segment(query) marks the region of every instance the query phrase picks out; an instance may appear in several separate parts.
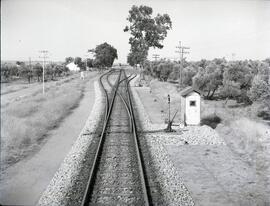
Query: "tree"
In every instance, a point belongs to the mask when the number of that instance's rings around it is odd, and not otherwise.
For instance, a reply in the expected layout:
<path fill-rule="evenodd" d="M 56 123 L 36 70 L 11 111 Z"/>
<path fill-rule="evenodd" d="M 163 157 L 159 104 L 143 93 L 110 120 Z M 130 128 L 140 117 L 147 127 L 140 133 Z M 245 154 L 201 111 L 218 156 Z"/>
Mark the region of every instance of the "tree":
<path fill-rule="evenodd" d="M 39 64 L 35 64 L 33 67 L 33 72 L 34 76 L 36 76 L 38 80 L 38 83 L 40 81 L 43 73 L 43 66 L 42 68 L 41 64 L 37 63 Z"/>
<path fill-rule="evenodd" d="M 46 76 L 50 76 L 50 80 L 54 80 L 54 78 L 56 74 L 56 64 L 52 63 L 53 64 L 48 65 L 45 70 L 45 74 Z"/>
<path fill-rule="evenodd" d="M 234 81 L 226 80 L 227 81 L 223 81 L 223 86 L 221 90 L 221 95 L 226 98 L 230 98 L 235 99 L 241 95 L 241 93 L 240 84 Z"/>
<path fill-rule="evenodd" d="M 114 60 L 118 58 L 117 54 L 117 50 L 112 46 L 109 44 L 105 42 L 105 43 L 98 45 L 95 49 L 95 58 L 93 62 L 93 64 L 94 66 L 99 68 L 110 67 L 113 65 Z"/>
<path fill-rule="evenodd" d="M 16 65 L 20 67 L 21 67 L 25 66 L 25 62 L 20 61 L 16 61 Z"/>
<path fill-rule="evenodd" d="M 55 71 L 55 75 L 59 77 L 61 76 L 64 71 L 64 66 L 60 64 L 55 65 L 55 69 L 54 67 Z"/>
<path fill-rule="evenodd" d="M 75 64 L 81 69 L 79 70 L 84 70 L 82 71 L 86 70 L 85 63 L 83 62 L 81 57 L 76 57 L 74 61 L 74 65 Z"/>
<path fill-rule="evenodd" d="M 228 64 L 224 70 L 223 79 L 223 88 L 221 91 L 222 96 L 231 98 L 235 98 L 238 102 L 243 102 L 250 103 L 250 101 L 247 95 L 247 91 L 250 89 L 252 81 L 253 76 L 251 68 L 245 63 L 243 62 L 237 61 L 239 62 L 232 62 Z M 234 93 L 229 93 L 232 92 Z"/>
<path fill-rule="evenodd" d="M 148 50 L 146 54 L 145 52 L 147 51 L 143 50 L 139 50 L 138 48 L 133 48 L 133 51 L 128 54 L 127 59 L 127 63 L 131 66 L 136 66 L 138 64 L 142 64 L 146 61 L 148 53 Z"/>
<path fill-rule="evenodd" d="M 265 61 L 266 62 L 261 62 L 258 66 L 258 74 L 262 80 L 266 81 L 264 82 L 269 82 L 270 80 L 270 64 L 268 65 L 269 64 Z"/>
<path fill-rule="evenodd" d="M 265 97 L 270 91 L 270 86 L 267 82 L 262 76 L 258 75 L 256 75 L 253 80 L 252 83 L 252 85 L 248 94 L 250 98 L 253 102 L 257 101 L 259 102 L 263 101 Z"/>
<path fill-rule="evenodd" d="M 19 66 L 15 65 L 17 64 L 11 63 L 1 63 L 1 81 L 9 81 L 14 76 L 18 77 L 19 75 Z"/>
<path fill-rule="evenodd" d="M 173 63 L 169 62 L 163 62 L 159 64 L 158 63 L 157 69 L 159 73 L 159 79 L 163 81 L 167 81 L 168 78 L 170 73 L 172 72 L 173 68 Z"/>
<path fill-rule="evenodd" d="M 192 86 L 192 79 L 197 73 L 199 68 L 195 65 L 190 65 L 188 66 L 183 69 L 182 76 L 182 82 L 184 86 Z M 179 72 L 180 69 L 180 65 L 178 64 L 176 68 L 177 68 Z M 180 75 L 176 76 L 176 79 L 178 76 Z"/>
<path fill-rule="evenodd" d="M 93 66 L 93 59 L 87 58 L 86 62 L 87 60 L 87 67 L 92 68 Z"/>
<path fill-rule="evenodd" d="M 1 82 L 5 81 L 9 81 L 10 73 L 10 69 L 8 64 L 1 64 Z"/>
<path fill-rule="evenodd" d="M 131 36 L 129 39 L 129 43 L 131 46 L 130 52 L 128 55 L 128 63 L 131 65 L 139 64 L 142 65 L 147 58 L 148 52 L 150 47 L 163 49 L 163 45 L 161 43 L 167 35 L 167 30 L 171 29 L 172 23 L 170 18 L 168 14 L 157 14 L 157 16 L 153 18 L 152 16 L 153 10 L 151 7 L 145 6 L 137 6 L 133 5 L 129 11 L 129 15 L 127 19 L 129 22 L 129 26 L 124 27 L 124 32 L 130 32 Z"/>
<path fill-rule="evenodd" d="M 65 59 L 65 63 L 66 65 L 74 61 L 74 58 L 72 57 L 66 57 Z"/>
<path fill-rule="evenodd" d="M 202 59 L 198 62 L 197 63 L 198 67 L 202 67 L 201 68 L 205 69 L 206 67 L 209 63 L 210 62 L 204 59 Z"/>
<path fill-rule="evenodd" d="M 214 63 L 216 62 L 212 62 L 208 65 L 207 65 L 205 69 L 201 68 L 200 68 L 198 73 L 193 77 L 193 86 L 198 89 L 202 91 L 206 92 L 205 98 L 212 99 L 216 91 L 221 84 L 222 86 L 222 71 L 219 66 Z"/>
<path fill-rule="evenodd" d="M 23 64 L 24 65 L 20 66 L 19 73 L 20 71 L 20 76 L 25 77 L 28 81 L 29 85 L 31 82 L 31 80 L 33 76 L 33 71 L 30 67 Z"/>
<path fill-rule="evenodd" d="M 265 119 L 270 119 L 270 85 L 264 77 L 263 75 L 256 75 L 253 80 L 252 83 L 252 85 L 248 93 L 249 98 L 255 103 L 256 103 L 259 105 L 260 105 L 258 109 L 258 116 L 260 116 L 264 118 Z"/>

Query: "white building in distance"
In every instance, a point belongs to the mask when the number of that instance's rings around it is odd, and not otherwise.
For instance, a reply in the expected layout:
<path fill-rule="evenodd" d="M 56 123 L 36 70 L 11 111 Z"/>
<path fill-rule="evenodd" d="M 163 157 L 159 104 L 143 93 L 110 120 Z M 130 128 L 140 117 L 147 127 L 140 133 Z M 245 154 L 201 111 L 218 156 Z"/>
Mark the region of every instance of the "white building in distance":
<path fill-rule="evenodd" d="M 70 71 L 80 71 L 80 68 L 73 62 L 70 63 L 65 66 L 68 67 Z"/>

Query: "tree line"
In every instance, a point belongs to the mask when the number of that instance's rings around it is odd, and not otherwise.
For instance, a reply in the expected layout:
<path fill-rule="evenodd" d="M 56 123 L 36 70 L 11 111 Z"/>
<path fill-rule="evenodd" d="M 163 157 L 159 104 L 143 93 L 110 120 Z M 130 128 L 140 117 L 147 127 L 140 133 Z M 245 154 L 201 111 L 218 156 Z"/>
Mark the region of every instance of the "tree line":
<path fill-rule="evenodd" d="M 262 104 L 262 111 L 266 111 L 267 111 L 270 119 L 270 58 L 260 61 L 247 60 L 241 61 L 228 61 L 224 58 L 217 58 L 213 60 L 187 61 L 183 61 L 183 68 L 181 73 L 182 77 L 182 87 L 191 86 L 201 91 L 204 98 L 209 99 L 235 99 L 238 103 L 251 104 L 254 102 Z M 149 75 L 162 81 L 179 81 L 181 66 L 179 62 L 162 60 L 157 61 L 145 61 L 144 68 L 144 73 Z"/>
<path fill-rule="evenodd" d="M 24 79 L 30 83 L 34 81 L 38 81 L 38 82 L 42 81 L 43 73 L 43 67 L 41 63 L 37 63 L 33 64 L 25 62 L 19 61 L 15 62 L 9 62 L 1 63 L 1 82 L 8 82 L 13 80 Z M 55 63 L 51 62 L 53 63 L 47 63 L 45 66 L 45 70 L 44 74 L 45 78 L 46 81 L 53 80 L 54 80 L 58 77 L 65 76 L 69 74 L 69 69 L 62 63 Z"/>
<path fill-rule="evenodd" d="M 94 54 L 94 59 L 87 58 L 84 62 L 81 57 L 66 57 L 64 62 L 54 63 L 56 62 L 46 63 L 44 71 L 45 81 L 54 80 L 58 77 L 69 75 L 70 71 L 67 65 L 72 62 L 79 67 L 80 71 L 84 71 L 88 68 L 92 68 L 94 67 L 98 69 L 102 69 L 107 68 L 112 66 L 115 59 L 117 59 L 117 51 L 114 47 L 109 44 L 105 42 L 104 44 L 97 45 L 95 49 L 91 50 Z M 38 63 L 33 64 L 20 61 L 13 63 L 9 62 L 1 63 L 1 82 L 6 82 L 19 79 L 24 79 L 30 83 L 34 81 L 42 81 L 43 73 L 43 68 L 42 64 Z"/>

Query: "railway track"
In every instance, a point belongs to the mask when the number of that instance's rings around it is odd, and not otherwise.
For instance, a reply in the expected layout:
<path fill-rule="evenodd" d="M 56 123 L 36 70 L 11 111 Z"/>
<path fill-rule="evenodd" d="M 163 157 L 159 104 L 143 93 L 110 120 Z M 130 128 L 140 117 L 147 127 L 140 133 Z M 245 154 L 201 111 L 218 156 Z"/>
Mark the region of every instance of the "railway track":
<path fill-rule="evenodd" d="M 136 123 L 133 110 L 129 86 L 129 82 L 132 78 L 131 76 L 127 77 L 124 71 L 118 70 L 113 70 L 100 77 L 100 83 L 106 99 L 106 106 L 105 110 L 103 128 L 96 147 L 88 181 L 85 193 L 83 198 L 82 205 L 151 205 L 151 200 L 147 185 L 147 181 L 142 160 L 142 154 L 140 150 L 137 133 Z M 118 77 L 115 84 L 110 82 L 110 76 L 115 74 L 118 73 Z"/>

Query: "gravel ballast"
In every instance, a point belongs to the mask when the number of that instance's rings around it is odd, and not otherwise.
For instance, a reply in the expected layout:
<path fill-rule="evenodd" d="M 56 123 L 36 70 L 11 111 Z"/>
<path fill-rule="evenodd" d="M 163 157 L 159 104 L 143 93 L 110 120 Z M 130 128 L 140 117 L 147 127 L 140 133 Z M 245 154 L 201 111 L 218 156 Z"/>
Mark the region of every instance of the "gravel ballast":
<path fill-rule="evenodd" d="M 151 155 L 158 181 L 161 186 L 161 193 L 166 205 L 180 205 L 191 206 L 195 204 L 189 192 L 184 184 L 180 175 L 176 169 L 175 169 L 173 164 L 169 157 L 168 153 L 164 147 L 151 132 L 165 128 L 165 124 L 151 124 L 151 123 L 142 103 L 134 87 L 132 87 L 137 78 L 135 78 L 131 83 L 131 89 L 133 94 L 133 98 L 135 102 L 135 108 L 139 114 L 139 118 L 143 135 L 141 135 L 141 138 L 145 138 L 149 151 Z"/>
<path fill-rule="evenodd" d="M 87 161 L 87 151 L 89 148 L 99 125 L 101 119 L 102 119 L 103 101 L 101 89 L 99 84 L 96 80 L 94 83 L 95 93 L 95 103 L 83 129 L 79 135 L 76 141 L 72 147 L 69 153 L 66 157 L 45 191 L 39 200 L 38 205 L 80 205 L 85 186 L 85 182 L 87 179 L 83 171 Z"/>
<path fill-rule="evenodd" d="M 164 124 L 152 124 L 144 107 L 135 89 L 132 85 L 136 82 L 136 78 L 131 82 L 131 89 L 135 103 L 134 107 L 139 114 L 140 125 L 141 125 L 140 131 L 142 138 L 145 138 L 155 171 L 161 190 L 160 192 L 164 202 L 167 205 L 180 205 L 191 206 L 195 204 L 188 190 L 184 184 L 180 173 L 175 168 L 165 147 L 167 145 L 200 144 L 224 144 L 217 135 L 214 130 L 206 126 L 198 127 L 185 127 L 185 129 L 177 129 L 177 133 L 165 133 L 161 130 L 167 126 Z M 84 127 L 69 153 L 63 162 L 40 199 L 37 205 L 80 205 L 85 188 L 89 173 L 87 171 L 90 165 L 89 150 L 98 135 L 98 129 L 103 116 L 103 108 L 104 110 L 103 98 L 99 83 L 95 81 L 95 103 Z M 200 134 L 200 138 L 198 138 L 198 134 Z"/>

